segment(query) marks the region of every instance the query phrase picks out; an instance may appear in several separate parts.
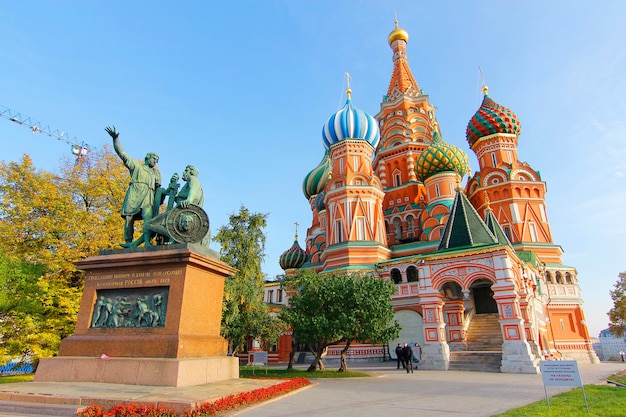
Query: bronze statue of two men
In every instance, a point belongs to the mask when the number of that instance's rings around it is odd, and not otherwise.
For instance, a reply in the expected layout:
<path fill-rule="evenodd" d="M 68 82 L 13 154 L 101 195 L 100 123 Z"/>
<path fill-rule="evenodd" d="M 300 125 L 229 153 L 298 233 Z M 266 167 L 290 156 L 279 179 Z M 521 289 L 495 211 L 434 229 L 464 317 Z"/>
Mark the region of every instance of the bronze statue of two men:
<path fill-rule="evenodd" d="M 198 176 L 199 172 L 193 165 L 189 165 L 185 168 L 182 178 L 185 184 L 179 193 L 178 174 L 173 175 L 167 188 L 161 188 L 161 173 L 156 165 L 159 159 L 158 155 L 152 151 L 147 154 L 142 164 L 131 157 L 124 151 L 119 139 L 119 134 L 114 127 L 106 127 L 105 131 L 112 137 L 114 149 L 130 172 L 130 182 L 122 205 L 121 216 L 125 219 L 124 232 L 124 243 L 119 245 L 126 248 L 139 246 L 142 242 L 146 246 L 152 246 L 152 238 L 156 236 L 157 245 L 177 242 L 200 243 L 208 244 L 209 220 L 203 209 L 204 195 Z M 134 241 L 134 223 L 138 220 L 143 220 L 142 235 Z M 159 214 L 159 208 L 168 196 L 167 210 Z"/>

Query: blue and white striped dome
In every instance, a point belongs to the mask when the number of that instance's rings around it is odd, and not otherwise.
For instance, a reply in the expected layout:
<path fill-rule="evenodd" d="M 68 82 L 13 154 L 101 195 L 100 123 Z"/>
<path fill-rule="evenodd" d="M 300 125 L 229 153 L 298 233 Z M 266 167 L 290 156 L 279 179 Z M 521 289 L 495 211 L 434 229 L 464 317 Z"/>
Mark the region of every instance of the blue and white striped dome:
<path fill-rule="evenodd" d="M 365 140 L 375 148 L 380 140 L 380 131 L 376 120 L 370 115 L 354 107 L 352 104 L 350 96 L 350 90 L 347 91 L 348 98 L 344 107 L 330 117 L 323 127 L 322 137 L 325 148 L 329 150 L 332 145 L 346 139 L 350 139 Z"/>

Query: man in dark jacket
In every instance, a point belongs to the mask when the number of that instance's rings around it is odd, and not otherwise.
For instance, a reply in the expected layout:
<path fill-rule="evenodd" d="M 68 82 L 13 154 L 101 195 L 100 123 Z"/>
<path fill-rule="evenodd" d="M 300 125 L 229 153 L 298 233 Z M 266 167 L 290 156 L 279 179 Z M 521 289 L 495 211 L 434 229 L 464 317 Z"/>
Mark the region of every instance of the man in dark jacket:
<path fill-rule="evenodd" d="M 397 359 L 397 369 L 399 369 L 401 364 L 402 364 L 403 368 L 406 368 L 404 361 L 403 350 L 402 346 L 399 342 L 396 348 L 395 347 L 395 352 Z"/>
<path fill-rule="evenodd" d="M 402 348 L 404 363 L 408 374 L 410 372 L 413 373 L 413 352 L 412 348 L 407 344 L 409 343 L 405 343 L 403 349 Z"/>

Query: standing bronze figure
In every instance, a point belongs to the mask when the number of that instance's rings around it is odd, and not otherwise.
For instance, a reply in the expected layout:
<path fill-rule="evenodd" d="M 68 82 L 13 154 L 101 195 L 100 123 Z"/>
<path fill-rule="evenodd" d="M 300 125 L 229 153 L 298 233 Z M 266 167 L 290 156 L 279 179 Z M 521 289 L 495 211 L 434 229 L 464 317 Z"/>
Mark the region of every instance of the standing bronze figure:
<path fill-rule="evenodd" d="M 114 127 L 106 127 L 105 130 L 113 139 L 113 146 L 116 152 L 130 172 L 130 182 L 127 190 L 122 208 L 121 215 L 125 220 L 124 233 L 124 237 L 125 243 L 120 246 L 127 247 L 133 243 L 134 227 L 135 220 L 143 220 L 144 225 L 143 229 L 144 245 L 149 246 L 152 235 L 150 231 L 146 229 L 146 225 L 153 216 L 154 212 L 155 193 L 161 184 L 161 174 L 156 165 L 159 159 L 158 155 L 154 152 L 150 152 L 146 155 L 143 165 L 128 155 L 122 147 L 119 138 L 119 134 Z"/>

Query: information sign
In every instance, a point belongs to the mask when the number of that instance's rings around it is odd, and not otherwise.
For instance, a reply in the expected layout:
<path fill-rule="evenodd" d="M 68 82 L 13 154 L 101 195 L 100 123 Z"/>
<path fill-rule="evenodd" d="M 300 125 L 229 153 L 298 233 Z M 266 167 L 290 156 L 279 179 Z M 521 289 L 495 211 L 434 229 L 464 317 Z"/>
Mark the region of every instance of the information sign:
<path fill-rule="evenodd" d="M 546 387 L 551 386 L 579 386 L 581 387 L 586 409 L 588 414 L 590 413 L 581 377 L 579 371 L 577 362 L 573 360 L 559 360 L 555 361 L 551 360 L 542 360 L 540 363 L 540 369 L 541 370 L 548 409 L 550 409 L 550 403 Z"/>

